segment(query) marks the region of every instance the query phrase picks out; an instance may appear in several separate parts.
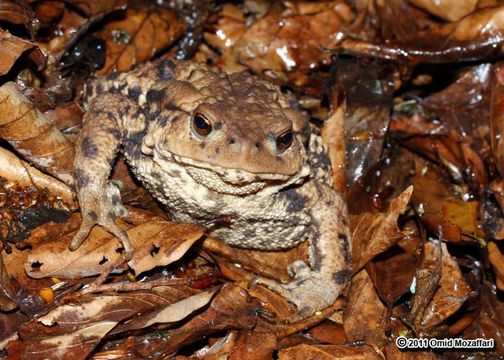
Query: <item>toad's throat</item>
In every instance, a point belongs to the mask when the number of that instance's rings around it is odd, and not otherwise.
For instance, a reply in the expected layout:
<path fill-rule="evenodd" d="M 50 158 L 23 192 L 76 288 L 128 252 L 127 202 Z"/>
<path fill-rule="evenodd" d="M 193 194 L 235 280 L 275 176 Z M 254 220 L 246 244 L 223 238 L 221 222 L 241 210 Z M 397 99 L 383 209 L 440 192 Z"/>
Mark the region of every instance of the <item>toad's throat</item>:
<path fill-rule="evenodd" d="M 293 176 L 279 174 L 257 173 L 253 173 L 237 169 L 227 168 L 206 163 L 186 157 L 179 156 L 165 150 L 160 155 L 158 162 L 168 161 L 176 163 L 184 168 L 185 172 L 192 177 L 195 182 L 211 190 L 221 194 L 242 195 L 247 195 L 256 193 L 264 188 L 273 184 L 280 184 L 290 180 Z"/>

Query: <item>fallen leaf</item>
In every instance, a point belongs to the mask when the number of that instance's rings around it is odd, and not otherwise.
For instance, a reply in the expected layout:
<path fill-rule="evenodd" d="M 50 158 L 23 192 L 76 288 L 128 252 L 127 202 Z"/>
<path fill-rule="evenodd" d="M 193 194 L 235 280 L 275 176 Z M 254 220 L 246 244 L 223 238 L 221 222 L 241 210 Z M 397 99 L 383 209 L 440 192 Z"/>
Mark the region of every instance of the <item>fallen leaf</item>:
<path fill-rule="evenodd" d="M 492 66 L 492 82 L 490 123 L 491 129 L 490 139 L 492 151 L 499 173 L 503 176 L 504 174 L 504 63 L 500 62 Z"/>
<path fill-rule="evenodd" d="M 349 298 L 348 304 L 344 311 L 344 327 L 346 336 L 349 341 L 364 341 L 368 344 L 380 347 L 386 343 L 385 329 L 388 311 L 381 301 L 376 291 L 370 278 L 365 270 L 360 270 L 352 279 L 350 286 L 348 298 Z"/>
<path fill-rule="evenodd" d="M 424 240 L 422 234 L 416 229 L 417 225 L 411 222 L 403 227 L 403 232 L 405 235 L 396 245 L 377 256 L 366 265 L 366 270 L 372 280 L 378 294 L 388 307 L 391 308 L 401 296 L 409 292 L 411 285 L 416 273 L 416 270 L 422 258 L 421 254 Z"/>
<path fill-rule="evenodd" d="M 117 9 L 126 8 L 127 0 L 65 0 L 69 3 L 75 6 L 89 16 L 94 16 L 101 13 L 105 13 L 112 10 Z"/>
<path fill-rule="evenodd" d="M 33 11 L 24 3 L 19 3 L 9 0 L 3 0 L 0 4 L 0 20 L 14 24 L 28 26 L 33 16 Z"/>
<path fill-rule="evenodd" d="M 301 12 L 302 7 L 286 2 L 282 4 L 276 2 L 265 15 L 255 20 L 248 26 L 242 11 L 234 5 L 227 4 L 220 16 L 220 20 L 214 33 L 205 33 L 205 38 L 224 53 L 225 67 L 232 70 L 238 70 L 237 64 L 242 64 L 251 69 L 256 73 L 264 75 L 277 82 L 285 82 L 289 79 L 295 86 L 321 86 L 320 79 L 310 78 L 309 71 L 329 62 L 330 54 L 322 51 L 322 48 L 332 48 L 338 41 L 338 34 L 350 20 L 352 16 L 351 9 L 342 2 L 335 1 L 327 3 L 322 7 L 314 8 L 310 11 Z"/>
<path fill-rule="evenodd" d="M 424 9 L 437 16 L 449 21 L 457 21 L 473 12 L 476 8 L 478 1 L 476 0 L 407 0 L 411 3 L 419 7 Z"/>
<path fill-rule="evenodd" d="M 24 355 L 34 359 L 42 359 L 47 358 L 48 354 L 57 359 L 69 358 L 84 359 L 109 331 L 116 327 L 119 322 L 124 320 L 147 315 L 152 319 L 144 323 L 145 327 L 158 322 L 175 322 L 181 320 L 190 314 L 208 303 L 215 291 L 209 291 L 197 293 L 190 289 L 180 290 L 164 287 L 160 289 L 153 288 L 153 292 L 133 292 L 125 294 L 90 296 L 79 299 L 79 304 L 67 304 L 56 307 L 47 314 L 40 317 L 30 323 L 23 325 L 20 335 L 27 345 Z"/>
<path fill-rule="evenodd" d="M 55 176 L 65 183 L 70 185 L 73 181 L 73 162 L 74 148 L 72 143 L 37 109 L 33 105 L 19 90 L 15 83 L 7 82 L 0 87 L 0 110 L 3 115 L 0 121 L 0 136 L 9 142 L 18 152 L 35 165 Z"/>
<path fill-rule="evenodd" d="M 491 59 L 502 54 L 503 33 L 502 15 L 504 7 L 500 6 L 479 10 L 456 22 L 448 23 L 426 30 L 415 33 L 414 35 L 399 42 L 389 41 L 380 44 L 348 38 L 342 41 L 340 45 L 346 53 L 370 56 L 390 60 L 396 60 L 405 59 L 413 63 L 424 62 L 436 63 Z"/>
<path fill-rule="evenodd" d="M 0 29 L 0 76 L 7 74 L 11 69 L 15 62 L 25 53 L 36 65 L 38 70 L 41 70 L 45 65 L 45 57 L 41 50 L 37 46 L 37 45 L 31 42 L 12 35 L 8 32 Z"/>
<path fill-rule="evenodd" d="M 363 213 L 359 215 L 350 216 L 350 220 L 352 232 L 352 249 L 353 269 L 354 273 L 358 271 L 368 263 L 372 258 L 390 248 L 401 239 L 404 235 L 397 226 L 397 220 L 400 214 L 404 213 L 414 188 L 410 187 L 405 190 L 395 199 L 391 201 L 386 212 L 377 214 L 369 213 Z"/>
<path fill-rule="evenodd" d="M 449 241 L 458 242 L 462 240 L 470 241 L 474 241 L 474 237 L 481 237 L 483 236 L 480 226 L 480 221 L 478 217 L 478 209 L 479 205 L 477 201 L 471 200 L 465 201 L 452 194 L 445 181 L 441 176 L 435 166 L 417 159 L 417 168 L 414 183 L 415 190 L 412 197 L 415 207 L 431 230 L 437 232 L 441 226 L 444 239 Z"/>
<path fill-rule="evenodd" d="M 278 354 L 278 360 L 298 360 L 311 359 L 330 360 L 334 359 L 349 360 L 364 360 L 379 359 L 383 358 L 379 356 L 372 347 L 366 345 L 359 347 L 340 345 L 318 345 L 303 344 L 280 350 Z"/>
<path fill-rule="evenodd" d="M 496 285 L 499 290 L 504 291 L 504 256 L 495 242 L 489 242 L 487 246 L 489 255 L 488 254 L 488 258 L 496 275 Z"/>
<path fill-rule="evenodd" d="M 427 242 L 424 249 L 424 259 L 418 271 L 426 274 L 420 276 L 426 279 L 423 283 L 417 274 L 417 284 L 413 300 L 412 311 L 416 319 L 414 323 L 417 333 L 422 333 L 427 334 L 431 333 L 435 334 L 435 327 L 440 326 L 448 318 L 458 311 L 470 295 L 470 290 L 457 263 L 449 254 L 445 242 L 439 245 Z M 436 274 L 439 270 L 439 276 L 435 275 L 428 280 L 430 274 Z"/>
<path fill-rule="evenodd" d="M 135 64 L 143 62 L 150 59 L 160 51 L 166 48 L 179 38 L 185 29 L 185 25 L 176 18 L 173 12 L 164 7 L 153 4 L 142 4 L 133 7 L 129 7 L 126 11 L 124 19 L 110 22 L 104 28 L 99 34 L 107 43 L 106 61 L 104 66 L 96 73 L 103 74 L 107 74 L 116 71 L 127 71 Z"/>
<path fill-rule="evenodd" d="M 75 197 L 73 190 L 64 183 L 56 179 L 41 172 L 27 163 L 21 160 L 12 153 L 0 147 L 0 177 L 24 187 L 34 186 L 39 189 L 46 189 L 54 196 L 60 197 L 63 200 L 70 210 L 76 209 Z"/>
<path fill-rule="evenodd" d="M 116 249 L 121 246 L 117 239 L 97 225 L 92 231 L 83 245 L 73 252 L 67 248 L 74 234 L 64 234 L 56 241 L 39 246 L 30 253 L 25 264 L 25 270 L 29 276 L 36 278 L 51 277 L 75 278 L 98 275 L 108 271 L 122 271 L 121 265 L 123 261 L 122 255 Z M 134 250 L 133 258 L 127 263 L 138 275 L 157 266 L 164 266 L 181 258 L 192 244 L 203 235 L 204 231 L 200 226 L 189 224 L 179 224 L 161 220 L 153 219 L 127 230 L 128 235 Z M 55 253 L 60 254 L 57 258 L 53 257 Z"/>

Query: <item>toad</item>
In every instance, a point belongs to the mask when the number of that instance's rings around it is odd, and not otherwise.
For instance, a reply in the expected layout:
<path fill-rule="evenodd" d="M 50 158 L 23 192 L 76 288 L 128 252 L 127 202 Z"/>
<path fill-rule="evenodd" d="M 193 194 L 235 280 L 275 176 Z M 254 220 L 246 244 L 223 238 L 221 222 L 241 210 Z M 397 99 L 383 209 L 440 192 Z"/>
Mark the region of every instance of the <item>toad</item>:
<path fill-rule="evenodd" d="M 190 62 L 165 60 L 139 66 L 127 73 L 114 73 L 90 83 L 85 100 L 86 112 L 81 133 L 76 145 L 74 176 L 83 221 L 70 246 L 73 251 L 83 242 L 94 225 L 98 224 L 117 237 L 123 245 L 125 258 L 130 260 L 133 250 L 127 235 L 116 223 L 116 217 L 126 215 L 117 186 L 108 179 L 118 151 L 122 152 L 134 174 L 165 207 L 170 218 L 177 221 L 207 224 L 218 218 L 228 218 L 230 223 L 210 230 L 211 235 L 233 246 L 261 250 L 280 250 L 290 248 L 304 241 L 309 241 L 309 265 L 300 259 L 290 265 L 288 270 L 293 279 L 288 283 L 281 283 L 271 279 L 258 277 L 256 283 L 264 285 L 283 296 L 298 307 L 298 318 L 304 318 L 332 304 L 340 294 L 350 277 L 350 241 L 346 205 L 341 195 L 331 187 L 331 170 L 330 163 L 320 136 L 313 134 L 305 117 L 278 87 L 247 73 L 228 74 L 214 67 Z"/>

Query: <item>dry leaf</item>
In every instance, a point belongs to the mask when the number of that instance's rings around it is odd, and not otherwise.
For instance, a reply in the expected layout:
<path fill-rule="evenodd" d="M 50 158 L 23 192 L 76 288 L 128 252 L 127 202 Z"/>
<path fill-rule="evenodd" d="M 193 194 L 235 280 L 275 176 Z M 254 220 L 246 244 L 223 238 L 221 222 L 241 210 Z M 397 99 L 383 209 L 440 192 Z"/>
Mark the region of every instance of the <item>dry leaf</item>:
<path fill-rule="evenodd" d="M 51 277 L 76 278 L 97 275 L 112 271 L 123 264 L 122 255 L 116 249 L 121 246 L 118 240 L 99 226 L 95 226 L 85 243 L 74 252 L 67 250 L 74 233 L 65 234 L 56 241 L 39 246 L 29 254 L 25 265 L 25 270 L 29 276 L 36 278 Z M 134 249 L 134 256 L 127 264 L 138 274 L 158 266 L 164 266 L 181 258 L 192 244 L 203 235 L 204 231 L 199 225 L 171 223 L 163 220 L 154 219 L 127 230 L 128 236 Z M 53 257 L 55 253 L 60 254 L 57 258 Z"/>
<path fill-rule="evenodd" d="M 74 149 L 73 144 L 37 109 L 33 105 L 18 89 L 15 83 L 9 82 L 0 87 L 0 110 L 3 115 L 0 121 L 0 137 L 8 140 L 13 147 L 27 159 L 38 167 L 48 172 L 69 185 L 73 182 L 72 174 Z"/>
<path fill-rule="evenodd" d="M 316 345 L 303 344 L 280 350 L 278 354 L 278 360 L 301 360 L 310 359 L 331 360 L 335 359 L 346 360 L 362 360 L 383 359 L 375 351 L 372 347 L 368 346 L 357 347 L 341 345 Z"/>
<path fill-rule="evenodd" d="M 411 3 L 419 7 L 424 9 L 437 16 L 449 21 L 457 21 L 473 12 L 476 8 L 478 0 L 407 0 Z"/>
<path fill-rule="evenodd" d="M 175 322 L 181 320 L 209 302 L 215 291 L 209 291 L 197 293 L 191 289 L 181 290 L 164 287 L 160 289 L 154 288 L 152 293 L 134 292 L 125 294 L 96 296 L 79 299 L 79 304 L 72 304 L 60 305 L 45 315 L 38 318 L 33 322 L 23 326 L 20 335 L 27 345 L 24 356 L 33 359 L 43 359 L 49 357 L 57 359 L 71 358 L 80 359 L 85 359 L 92 350 L 108 332 L 112 330 L 122 320 L 146 316 L 151 320 L 144 322 L 142 328 L 158 322 Z"/>
<path fill-rule="evenodd" d="M 0 76 L 7 74 L 11 69 L 14 64 L 25 52 L 29 58 L 37 65 L 37 69 L 40 70 L 45 66 L 45 57 L 41 50 L 33 43 L 12 35 L 8 32 L 0 29 Z"/>
<path fill-rule="evenodd" d="M 16 183 L 21 186 L 34 186 L 40 189 L 47 189 L 52 195 L 60 197 L 71 210 L 75 209 L 76 205 L 73 190 L 62 182 L 41 172 L 27 163 L 21 160 L 12 153 L 0 147 L 0 177 L 12 182 Z"/>

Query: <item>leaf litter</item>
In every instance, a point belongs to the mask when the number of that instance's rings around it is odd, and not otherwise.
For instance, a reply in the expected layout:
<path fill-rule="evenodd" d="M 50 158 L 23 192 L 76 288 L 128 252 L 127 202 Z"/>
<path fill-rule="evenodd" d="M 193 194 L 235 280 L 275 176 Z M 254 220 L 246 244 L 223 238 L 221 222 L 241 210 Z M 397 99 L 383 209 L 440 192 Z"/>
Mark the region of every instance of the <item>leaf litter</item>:
<path fill-rule="evenodd" d="M 0 357 L 16 359 L 148 359 L 175 358 L 182 359 L 309 359 L 420 359 L 497 358 L 504 354 L 504 240 L 503 86 L 504 7 L 497 1 L 370 0 L 358 1 L 265 1 L 261 0 L 192 2 L 104 0 L 33 1 L 1 1 L 0 6 Z M 120 71 L 158 57 L 183 57 L 216 65 L 228 71 L 248 70 L 276 83 L 293 96 L 329 146 L 335 187 L 347 195 L 353 239 L 353 278 L 336 304 L 299 323 L 286 323 L 296 308 L 276 293 L 249 283 L 258 275 L 288 281 L 287 264 L 307 257 L 306 243 L 282 253 L 235 249 L 207 236 L 204 227 L 170 222 L 156 202 L 130 175 L 121 158 L 117 161 L 112 180 L 122 184 L 122 195 L 131 214 L 120 223 L 135 247 L 135 256 L 127 263 L 122 262 L 120 242 L 97 226 L 86 243 L 74 253 L 66 249 L 80 222 L 72 186 L 73 143 L 81 127 L 80 93 L 89 77 Z M 493 350 L 400 351 L 394 343 L 398 336 L 433 338 L 495 339 Z"/>

